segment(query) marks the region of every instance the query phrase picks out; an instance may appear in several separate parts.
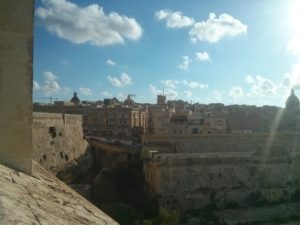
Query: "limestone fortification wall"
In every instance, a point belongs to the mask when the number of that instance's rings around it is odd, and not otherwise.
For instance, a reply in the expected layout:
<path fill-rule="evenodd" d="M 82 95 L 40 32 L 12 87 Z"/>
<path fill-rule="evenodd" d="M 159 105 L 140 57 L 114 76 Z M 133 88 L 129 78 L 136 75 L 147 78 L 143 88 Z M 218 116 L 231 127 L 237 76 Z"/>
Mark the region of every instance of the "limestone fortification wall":
<path fill-rule="evenodd" d="M 27 173 L 31 174 L 32 146 L 31 138 L 32 106 L 32 76 L 33 54 L 33 18 L 34 0 L 29 0 L 23 1 L 1 0 L 0 5 L 0 96 L 1 107 L 0 112 L 0 162 Z"/>
<path fill-rule="evenodd" d="M 268 147 L 276 145 L 280 145 L 285 146 L 287 150 L 292 152 L 296 151 L 300 151 L 300 142 L 299 144 L 300 136 L 298 133 L 295 132 L 291 133 L 250 133 L 246 134 L 242 133 L 220 134 L 194 135 L 144 135 L 143 140 L 146 145 L 151 146 L 155 143 L 176 143 L 176 148 L 173 152 L 180 153 L 188 153 L 195 152 L 193 153 L 206 152 L 243 152 L 256 151 L 258 147 Z M 162 148 L 161 153 L 169 153 L 169 151 L 164 152 Z"/>
<path fill-rule="evenodd" d="M 83 139 L 82 122 L 82 116 L 80 115 L 59 114 L 49 113 L 39 113 L 33 112 L 33 127 L 32 131 L 33 135 L 33 159 L 40 163 L 45 168 L 55 173 L 62 171 L 71 163 L 77 161 L 84 156 L 88 148 L 88 143 Z"/>
<path fill-rule="evenodd" d="M 87 136 L 87 140 L 89 144 L 93 151 L 93 154 L 95 163 L 95 167 L 100 170 L 104 168 L 114 168 L 120 165 L 123 165 L 128 163 L 129 161 L 134 160 L 138 160 L 140 157 L 140 151 L 138 147 L 133 145 L 129 145 L 128 143 L 123 144 L 120 142 L 115 143 L 114 141 L 103 140 L 102 138 L 88 137 Z"/>
<path fill-rule="evenodd" d="M 146 178 L 154 193 L 158 196 L 160 204 L 167 207 L 173 207 L 182 210 L 202 208 L 208 205 L 214 204 L 225 208 L 235 204 L 240 207 L 247 206 L 254 206 L 265 202 L 272 203 L 283 201 L 290 201 L 296 193 L 300 194 L 300 157 L 298 153 L 294 154 L 285 154 L 274 157 L 264 157 L 251 153 L 229 152 L 212 154 L 214 153 L 166 154 L 157 154 L 151 159 L 145 162 L 144 170 Z"/>

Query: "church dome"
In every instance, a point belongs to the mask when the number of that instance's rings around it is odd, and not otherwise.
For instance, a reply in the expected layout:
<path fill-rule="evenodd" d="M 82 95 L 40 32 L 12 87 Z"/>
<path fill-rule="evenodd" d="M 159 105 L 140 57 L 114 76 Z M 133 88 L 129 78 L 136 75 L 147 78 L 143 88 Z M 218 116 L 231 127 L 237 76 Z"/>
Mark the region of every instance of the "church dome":
<path fill-rule="evenodd" d="M 126 100 L 124 101 L 124 105 L 131 106 L 133 106 L 135 102 L 134 101 L 132 97 L 135 95 L 128 95 Z"/>
<path fill-rule="evenodd" d="M 291 93 L 287 100 L 286 101 L 286 108 L 288 111 L 299 110 L 300 106 L 300 103 L 298 97 L 295 95 L 294 90 L 293 88 L 291 91 Z"/>
<path fill-rule="evenodd" d="M 78 105 L 80 103 L 80 99 L 78 97 L 76 92 L 74 92 L 74 94 L 71 100 L 70 100 L 74 105 Z"/>

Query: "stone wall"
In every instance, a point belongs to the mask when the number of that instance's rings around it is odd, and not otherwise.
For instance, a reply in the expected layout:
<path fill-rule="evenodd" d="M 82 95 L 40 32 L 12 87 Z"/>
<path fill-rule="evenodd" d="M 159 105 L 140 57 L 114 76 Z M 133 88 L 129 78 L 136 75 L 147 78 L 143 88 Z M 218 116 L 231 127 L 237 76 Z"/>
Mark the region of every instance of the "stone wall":
<path fill-rule="evenodd" d="M 143 135 L 143 143 L 147 146 L 151 146 L 158 143 L 164 144 L 169 143 L 173 143 L 177 146 L 174 152 L 179 153 L 188 153 L 195 152 L 193 153 L 208 152 L 243 152 L 256 151 L 258 147 L 265 147 L 267 148 L 279 144 L 286 147 L 287 150 L 292 151 L 300 151 L 300 143 L 298 144 L 300 135 L 296 131 L 291 133 L 255 133 L 245 134 L 241 133 L 235 134 L 210 134 L 205 135 L 201 134 L 195 135 Z M 163 150 L 161 153 L 165 153 Z"/>
<path fill-rule="evenodd" d="M 33 112 L 33 159 L 40 163 L 45 168 L 55 173 L 56 174 L 65 170 L 71 166 L 75 166 L 84 161 L 84 166 L 89 167 L 93 160 L 91 155 L 87 154 L 89 149 L 89 144 L 83 139 L 82 122 L 82 116 L 80 115 L 45 113 L 39 113 Z"/>
<path fill-rule="evenodd" d="M 160 204 L 166 207 L 183 210 L 202 208 L 208 205 L 215 204 L 219 207 L 227 207 L 233 204 L 240 207 L 251 206 L 262 203 L 274 203 L 282 201 L 289 201 L 296 191 L 300 191 L 300 157 L 299 153 L 290 154 L 275 147 L 275 150 L 271 149 L 268 157 L 262 156 L 259 151 L 255 153 L 247 152 L 207 153 L 200 153 L 157 154 L 153 155 L 152 159 L 145 160 L 144 167 L 144 171 L 146 179 L 152 190 L 158 198 Z M 280 152 L 277 156 L 273 151 Z"/>
<path fill-rule="evenodd" d="M 91 138 L 88 138 L 87 140 L 92 148 L 93 149 L 93 153 L 95 160 L 96 166 L 99 170 L 105 168 L 115 168 L 121 165 L 127 164 L 129 162 L 134 160 L 138 160 L 140 157 L 140 150 L 138 146 L 123 145 L 122 143 L 113 143 L 106 142 Z"/>
<path fill-rule="evenodd" d="M 33 16 L 34 0 L 0 0 L 0 7 L 1 11 L 0 16 L 0 100 L 1 104 L 0 131 L 0 162 L 22 171 L 26 172 L 30 175 L 31 171 L 32 145 L 31 141 L 32 103 L 32 61 L 33 21 Z"/>

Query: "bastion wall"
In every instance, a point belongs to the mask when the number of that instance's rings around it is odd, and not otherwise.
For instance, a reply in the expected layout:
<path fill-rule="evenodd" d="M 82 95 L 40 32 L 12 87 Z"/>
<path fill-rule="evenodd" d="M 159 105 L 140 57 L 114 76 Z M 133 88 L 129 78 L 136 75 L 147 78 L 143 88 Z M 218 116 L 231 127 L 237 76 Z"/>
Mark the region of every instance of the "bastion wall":
<path fill-rule="evenodd" d="M 174 141 L 172 146 L 166 149 L 157 147 L 157 143 L 148 143 L 143 149 L 142 154 L 144 157 L 144 170 L 145 178 L 151 189 L 158 199 L 159 204 L 165 207 L 179 209 L 183 211 L 191 209 L 203 208 L 209 205 L 216 205 L 221 208 L 256 206 L 258 204 L 268 204 L 294 201 L 295 196 L 300 196 L 300 151 L 298 142 L 299 136 L 297 133 L 258 134 L 227 134 L 208 136 L 203 136 L 189 140 L 180 140 Z"/>
<path fill-rule="evenodd" d="M 297 132 L 275 133 L 231 133 L 227 134 L 185 135 L 143 135 L 143 155 L 147 154 L 147 151 L 152 150 L 159 150 L 160 153 L 189 153 L 212 152 L 249 152 L 256 151 L 258 147 L 269 148 L 276 145 L 285 146 L 285 149 L 291 152 L 300 151 L 300 134 Z M 170 147 L 164 149 L 159 145 L 166 145 L 168 142 Z"/>
<path fill-rule="evenodd" d="M 87 165 L 92 162 L 92 159 L 83 159 L 91 156 L 86 152 L 89 150 L 89 146 L 87 142 L 83 137 L 82 124 L 82 116 L 80 115 L 61 114 L 49 113 L 43 113 L 33 112 L 33 127 L 32 132 L 33 136 L 32 140 L 33 144 L 33 159 L 40 163 L 45 168 L 56 174 L 66 169 L 71 166 L 77 166 L 73 164 L 79 164 L 83 161 L 85 161 Z"/>
<path fill-rule="evenodd" d="M 281 147 L 272 146 L 268 151 L 244 152 L 190 153 L 153 154 L 151 158 L 144 161 L 144 171 L 146 180 L 153 192 L 158 198 L 158 202 L 164 207 L 180 209 L 182 211 L 193 209 L 203 208 L 209 205 L 215 205 L 220 208 L 243 207 L 256 206 L 260 204 L 268 204 L 293 201 L 293 198 L 300 193 L 300 156 L 298 152 L 289 153 Z"/>

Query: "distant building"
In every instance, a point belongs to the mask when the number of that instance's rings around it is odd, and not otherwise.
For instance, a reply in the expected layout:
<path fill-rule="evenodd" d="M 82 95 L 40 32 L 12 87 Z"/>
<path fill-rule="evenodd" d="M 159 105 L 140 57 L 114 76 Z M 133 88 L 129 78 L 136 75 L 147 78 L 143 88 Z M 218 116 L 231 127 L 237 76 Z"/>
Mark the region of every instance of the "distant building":
<path fill-rule="evenodd" d="M 89 135 L 100 136 L 110 138 L 124 139 L 131 140 L 138 142 L 140 141 L 141 135 L 146 133 L 148 128 L 148 112 L 142 108 L 128 107 L 117 106 L 113 107 L 98 108 L 91 110 L 87 116 L 86 116 L 84 128 L 86 133 Z"/>
<path fill-rule="evenodd" d="M 113 97 L 113 98 L 104 99 L 103 103 L 103 107 L 110 107 L 121 106 L 122 104 L 117 98 Z"/>
<path fill-rule="evenodd" d="M 290 96 L 287 98 L 286 102 L 286 106 L 284 110 L 280 111 L 280 113 L 277 113 L 277 117 L 274 124 L 273 130 L 279 131 L 292 132 L 297 130 L 298 132 L 300 129 L 300 105 L 298 97 L 295 94 L 294 90 L 292 88 Z"/>
<path fill-rule="evenodd" d="M 98 106 L 95 104 L 81 104 L 80 100 L 76 92 L 74 92 L 74 94 L 70 101 L 54 101 L 54 104 L 46 104 L 34 103 L 33 106 L 33 111 L 36 112 L 45 112 L 52 113 L 71 114 L 86 115 L 92 107 L 93 108 Z"/>
<path fill-rule="evenodd" d="M 158 205 L 171 209 L 175 208 L 182 211 L 205 208 L 214 205 L 219 210 L 230 208 L 230 213 L 228 218 L 232 219 L 232 204 L 242 210 L 246 208 L 249 216 L 249 208 L 260 207 L 262 198 L 265 205 L 287 204 L 295 195 L 299 185 L 300 147 L 299 143 L 300 131 L 300 106 L 298 98 L 293 89 L 286 102 L 286 108 L 271 106 L 259 107 L 255 106 L 237 105 L 226 106 L 219 104 L 201 105 L 196 103 L 193 107 L 185 103 L 172 111 L 167 107 L 154 106 L 153 108 L 162 114 L 169 111 L 165 118 L 155 120 L 153 132 L 144 136 L 142 141 L 143 145 L 141 155 L 143 159 L 145 180 L 158 201 Z M 258 201 L 253 205 L 254 196 L 260 196 L 254 201 Z M 150 111 L 152 120 L 154 114 Z M 256 215 L 256 210 L 250 215 Z M 242 222 L 245 216 L 240 216 Z"/>
<path fill-rule="evenodd" d="M 286 107 L 285 107 L 288 112 L 295 113 L 299 113 L 300 107 L 300 103 L 298 97 L 295 95 L 294 90 L 293 88 L 291 91 L 291 92 L 290 96 L 287 98 L 286 103 Z"/>
<path fill-rule="evenodd" d="M 181 100 L 173 101 L 168 101 L 168 104 L 166 104 L 166 97 L 161 95 L 157 95 L 157 104 L 149 107 L 149 134 L 161 135 L 180 134 L 199 134 L 222 133 L 226 132 L 227 128 L 226 118 L 224 114 L 212 112 L 209 111 L 209 107 L 205 107 L 200 109 L 195 107 L 188 103 Z M 220 107 L 220 103 L 216 106 Z"/>
<path fill-rule="evenodd" d="M 164 106 L 162 105 L 166 105 L 166 96 L 164 95 L 157 95 L 157 105 Z"/>
<path fill-rule="evenodd" d="M 132 107 L 136 105 L 133 99 L 134 95 L 130 94 L 129 94 L 126 99 L 123 103 L 123 107 L 124 106 Z"/>
<path fill-rule="evenodd" d="M 74 92 L 74 94 L 70 101 L 71 102 L 75 105 L 79 105 L 80 103 L 80 99 L 78 97 L 76 92 Z"/>

